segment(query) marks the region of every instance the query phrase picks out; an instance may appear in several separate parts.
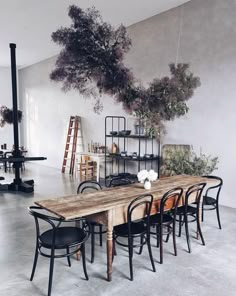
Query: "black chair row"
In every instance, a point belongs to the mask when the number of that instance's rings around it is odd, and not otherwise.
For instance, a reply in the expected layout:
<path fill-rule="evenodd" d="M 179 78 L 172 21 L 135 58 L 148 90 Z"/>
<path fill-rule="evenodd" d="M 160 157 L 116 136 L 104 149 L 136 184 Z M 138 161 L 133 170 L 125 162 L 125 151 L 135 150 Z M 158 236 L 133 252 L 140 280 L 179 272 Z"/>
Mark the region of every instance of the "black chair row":
<path fill-rule="evenodd" d="M 142 195 L 134 199 L 129 205 L 127 211 L 127 223 L 120 225 L 114 227 L 113 238 L 113 258 L 116 253 L 115 244 L 119 244 L 128 248 L 129 254 L 130 278 L 133 281 L 133 249 L 139 247 L 139 254 L 141 254 L 144 245 L 147 245 L 153 272 L 156 271 L 152 253 L 150 238 L 153 233 L 156 237 L 157 244 L 160 250 L 160 263 L 163 263 L 163 236 L 167 234 L 166 243 L 172 233 L 173 238 L 174 254 L 177 255 L 176 236 L 175 232 L 176 222 L 179 222 L 179 235 L 181 235 L 181 228 L 184 223 L 188 249 L 191 253 L 190 237 L 187 223 L 197 221 L 197 227 L 203 246 L 205 243 L 199 221 L 199 215 L 202 193 L 207 183 L 199 183 L 190 187 L 183 196 L 183 188 L 176 187 L 165 193 L 157 206 L 153 204 L 153 196 L 149 194 Z M 44 210 L 38 207 L 29 207 L 29 213 L 35 218 L 36 230 L 36 246 L 34 262 L 30 280 L 33 280 L 39 254 L 44 256 L 50 258 L 50 265 L 48 291 L 48 296 L 51 295 L 54 262 L 55 258 L 67 257 L 68 265 L 71 267 L 70 256 L 80 251 L 82 255 L 83 266 L 85 277 L 88 280 L 86 268 L 85 249 L 84 245 L 91 233 L 91 262 L 94 262 L 94 236 L 97 232 L 100 236 L 100 245 L 102 245 L 102 234 L 104 231 L 101 224 L 95 223 L 89 223 L 85 218 L 81 218 L 65 221 L 59 218 L 42 213 Z M 219 201 L 219 195 L 223 182 L 221 178 L 211 176 L 209 177 L 219 181 L 217 185 L 208 188 L 203 196 L 203 211 L 209 206 L 216 208 L 219 227 L 221 228 L 218 203 Z M 96 181 L 85 181 L 80 184 L 76 193 L 83 193 L 89 190 L 101 190 L 102 188 Z M 50 229 L 40 233 L 40 220 L 45 222 L 50 225 Z M 135 217 L 135 211 L 141 211 L 143 218 L 138 220 Z M 214 189 L 217 191 L 216 198 L 210 197 L 208 194 Z M 77 224 L 71 226 L 61 226 L 69 221 Z M 57 250 L 64 251 L 64 253 L 55 254 Z M 98 231 L 94 231 L 96 227 L 100 227 Z M 153 227 L 156 232 L 150 232 Z M 192 205 L 193 198 L 196 205 Z M 44 252 L 47 248 L 50 252 Z M 156 213 L 153 214 L 154 206 Z M 126 239 L 125 243 L 122 239 Z M 189 202 L 191 198 L 191 204 Z"/>

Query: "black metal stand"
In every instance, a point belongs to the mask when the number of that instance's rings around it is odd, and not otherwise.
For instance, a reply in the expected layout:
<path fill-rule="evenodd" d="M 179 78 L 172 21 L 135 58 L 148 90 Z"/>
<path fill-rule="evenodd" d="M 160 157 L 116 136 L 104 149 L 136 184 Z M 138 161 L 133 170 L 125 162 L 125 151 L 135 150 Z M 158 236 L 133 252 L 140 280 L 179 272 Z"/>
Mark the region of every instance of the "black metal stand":
<path fill-rule="evenodd" d="M 16 58 L 15 54 L 16 44 L 10 43 L 11 64 L 11 68 L 12 88 L 13 112 L 13 123 L 14 143 L 14 147 L 13 156 L 10 161 L 11 162 L 14 164 L 15 174 L 15 178 L 11 184 L 0 184 L 0 191 L 6 190 L 13 191 L 20 191 L 29 193 L 34 191 L 34 180 L 23 181 L 20 177 L 20 169 L 24 161 L 29 160 L 43 160 L 47 158 L 43 157 L 30 157 L 26 158 L 21 155 L 21 151 L 19 149 L 19 141 L 18 122 L 18 118 L 17 95 L 17 90 L 16 67 Z M 9 160 L 4 160 L 9 162 Z"/>
<path fill-rule="evenodd" d="M 111 177 L 119 176 L 123 176 L 125 178 L 132 178 L 136 177 L 136 174 L 131 174 L 127 172 L 127 167 L 126 162 L 137 162 L 137 174 L 141 168 L 147 168 L 149 162 L 153 169 L 153 162 L 156 162 L 157 166 L 158 174 L 158 179 L 160 175 L 160 141 L 158 141 L 158 154 L 154 156 L 154 149 L 153 145 L 154 137 L 149 137 L 151 136 L 145 134 L 141 134 L 140 127 L 138 130 L 138 134 L 129 134 L 127 135 L 121 132 L 126 130 L 126 118 L 122 116 L 105 116 L 105 147 L 107 147 L 108 139 L 111 139 L 111 144 L 115 140 L 118 145 L 119 149 L 125 151 L 128 144 L 128 139 L 133 139 L 138 140 L 138 149 L 136 157 L 134 158 L 120 154 L 121 150 L 119 153 L 110 153 L 107 151 L 105 151 L 105 185 L 109 186 Z M 151 141 L 151 155 L 146 158 L 147 152 L 148 141 Z M 107 169 L 108 161 L 111 165 L 111 173 L 108 174 L 108 167 Z M 117 164 L 117 171 L 114 175 L 114 162 L 118 163 Z M 143 144 L 145 153 L 141 158 L 141 145 L 143 148 Z"/>

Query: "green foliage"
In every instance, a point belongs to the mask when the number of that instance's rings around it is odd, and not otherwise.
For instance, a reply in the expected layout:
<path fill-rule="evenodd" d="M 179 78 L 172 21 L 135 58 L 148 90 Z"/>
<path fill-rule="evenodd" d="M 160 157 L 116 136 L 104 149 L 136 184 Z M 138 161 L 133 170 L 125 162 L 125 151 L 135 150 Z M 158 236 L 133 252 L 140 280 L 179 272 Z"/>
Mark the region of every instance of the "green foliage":
<path fill-rule="evenodd" d="M 166 156 L 163 161 L 162 174 L 169 175 L 177 175 L 184 174 L 201 176 L 202 175 L 208 175 L 212 173 L 217 167 L 218 162 L 218 157 L 212 157 L 201 153 L 199 156 L 193 151 L 183 150 L 177 150 L 175 151 L 171 150 L 166 151 Z"/>

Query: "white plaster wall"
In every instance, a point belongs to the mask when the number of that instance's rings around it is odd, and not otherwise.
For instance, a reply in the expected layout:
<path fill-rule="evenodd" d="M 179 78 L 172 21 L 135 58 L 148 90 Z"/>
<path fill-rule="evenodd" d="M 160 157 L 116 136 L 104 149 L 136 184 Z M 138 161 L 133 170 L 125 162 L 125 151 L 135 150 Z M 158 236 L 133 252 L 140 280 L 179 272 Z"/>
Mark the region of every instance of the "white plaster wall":
<path fill-rule="evenodd" d="M 236 136 L 235 132 L 236 120 L 235 112 L 236 106 L 236 89 L 235 85 L 236 61 L 235 51 L 236 47 L 236 0 L 193 0 L 188 3 L 134 25 L 128 29 L 133 41 L 133 47 L 127 59 L 128 63 L 132 66 L 137 75 L 146 82 L 150 81 L 155 76 L 159 77 L 168 74 L 168 63 L 177 61 L 190 63 L 192 72 L 201 78 L 202 85 L 197 90 L 194 96 L 189 102 L 190 111 L 186 116 L 167 124 L 168 133 L 163 142 L 168 143 L 192 144 L 197 152 L 201 151 L 204 153 L 219 157 L 218 169 L 214 173 L 224 178 L 224 185 L 220 202 L 225 205 L 236 206 L 233 202 L 234 196 L 234 190 L 236 159 L 235 155 L 236 147 Z"/>
<path fill-rule="evenodd" d="M 171 62 L 185 62 L 190 63 L 192 71 L 201 78 L 202 85 L 189 102 L 190 111 L 186 117 L 167 123 L 168 133 L 163 142 L 169 143 L 192 144 L 196 150 L 219 157 L 219 169 L 215 173 L 224 178 L 224 186 L 221 199 L 222 204 L 233 206 L 233 199 L 236 140 L 234 131 L 235 123 L 236 94 L 235 85 L 236 61 L 235 55 L 236 41 L 236 0 L 192 0 L 191 2 L 131 26 L 128 30 L 133 42 L 133 47 L 127 57 L 127 63 L 134 71 L 137 77 L 147 83 L 155 77 L 161 77 L 169 73 L 167 65 Z M 91 102 L 83 100 L 77 92 L 62 93 L 58 84 L 52 83 L 49 79 L 49 74 L 56 59 L 52 58 L 19 71 L 20 81 L 20 95 L 26 118 L 24 128 L 24 141 L 31 155 L 45 155 L 49 159 L 41 164 L 60 168 L 62 159 L 69 116 L 74 114 L 82 116 L 86 141 L 92 140 L 102 142 L 104 138 L 104 116 L 109 115 L 123 115 L 125 111 L 110 98 L 104 98 L 104 112 L 99 116 L 93 113 Z"/>
<path fill-rule="evenodd" d="M 11 77 L 11 73 L 10 68 L 6 67 L 0 67 L 0 106 L 7 106 L 8 108 L 12 108 L 12 98 Z M 13 142 L 13 125 L 9 125 L 7 124 L 2 128 L 0 128 L 0 145 L 4 144 L 5 143 L 7 144 L 7 148 L 12 148 Z"/>
<path fill-rule="evenodd" d="M 27 119 L 24 123 L 24 127 L 22 135 L 22 139 L 29 151 L 28 155 L 39 156 L 47 156 L 47 161 L 41 162 L 41 164 L 58 168 L 61 168 L 69 120 L 71 115 L 78 115 L 82 117 L 82 126 L 85 148 L 90 141 L 97 142 L 104 144 L 104 138 L 105 116 L 110 115 L 114 115 L 127 116 L 123 110 L 121 105 L 114 102 L 113 98 L 107 97 L 103 97 L 103 103 L 104 109 L 101 115 L 95 114 L 93 110 L 94 99 L 85 99 L 76 91 L 70 91 L 66 93 L 62 92 L 60 88 L 60 84 L 50 81 L 49 75 L 54 66 L 56 58 L 49 59 L 29 67 L 20 70 L 20 87 L 21 103 Z"/>

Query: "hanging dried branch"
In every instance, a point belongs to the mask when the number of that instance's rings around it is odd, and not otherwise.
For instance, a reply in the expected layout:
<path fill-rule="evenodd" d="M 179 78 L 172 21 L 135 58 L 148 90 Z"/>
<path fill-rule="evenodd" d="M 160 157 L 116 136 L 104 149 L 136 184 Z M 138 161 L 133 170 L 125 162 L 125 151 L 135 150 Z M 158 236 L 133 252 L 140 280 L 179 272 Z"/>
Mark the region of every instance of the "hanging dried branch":
<path fill-rule="evenodd" d="M 6 123 L 9 124 L 13 124 L 13 110 L 6 107 L 7 106 L 2 106 L 0 109 L 0 116 L 3 118 L 0 118 L 0 127 L 3 127 Z M 22 118 L 22 111 L 18 110 L 18 122 L 21 122 Z"/>
<path fill-rule="evenodd" d="M 101 95 L 106 94 L 113 95 L 117 101 L 122 103 L 125 110 L 142 119 L 148 119 L 152 122 L 152 126 L 163 127 L 165 120 L 172 120 L 187 113 L 188 109 L 186 101 L 193 96 L 194 89 L 200 85 L 200 79 L 189 72 L 189 64 L 169 64 L 171 76 L 160 79 L 153 79 L 148 88 L 138 85 L 133 75 L 132 71 L 123 64 L 124 54 L 131 48 L 131 41 L 126 32 L 126 28 L 122 25 L 115 29 L 109 24 L 103 21 L 98 11 L 94 8 L 84 10 L 73 5 L 69 9 L 69 15 L 72 20 L 72 25 L 68 28 L 61 28 L 52 34 L 53 41 L 64 47 L 57 59 L 56 66 L 50 76 L 53 81 L 62 81 L 64 90 L 68 90 L 72 88 L 79 90 L 81 94 L 96 96 L 96 102 L 93 110 L 98 113 L 102 110 Z"/>

